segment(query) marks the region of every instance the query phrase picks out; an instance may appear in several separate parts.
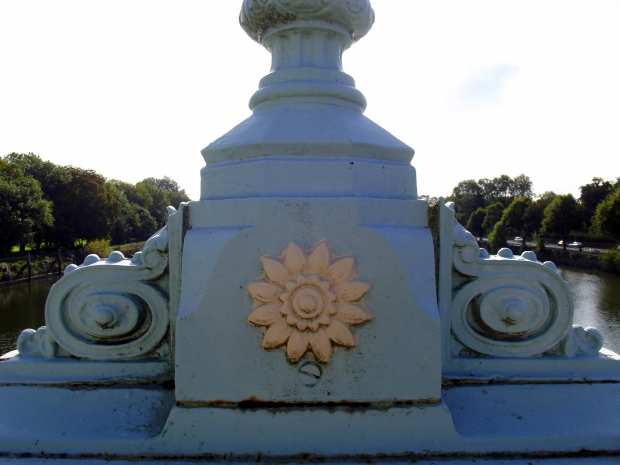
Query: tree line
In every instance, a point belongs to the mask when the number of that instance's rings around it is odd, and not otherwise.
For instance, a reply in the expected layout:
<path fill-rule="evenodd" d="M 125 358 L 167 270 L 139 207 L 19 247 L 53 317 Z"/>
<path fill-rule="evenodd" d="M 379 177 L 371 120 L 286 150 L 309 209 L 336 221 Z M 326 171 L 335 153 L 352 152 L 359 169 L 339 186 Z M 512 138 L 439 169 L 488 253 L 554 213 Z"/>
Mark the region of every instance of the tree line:
<path fill-rule="evenodd" d="M 145 240 L 167 222 L 167 206 L 178 208 L 180 203 L 191 200 L 175 181 L 165 176 L 161 178 L 147 178 L 135 184 L 114 180 L 109 180 L 94 171 L 70 166 L 62 166 L 43 160 L 33 153 L 25 154 L 12 153 L 0 159 L 0 252 L 6 253 L 17 246 L 23 251 L 28 246 L 36 249 L 45 248 L 72 248 L 77 244 L 100 239 L 109 240 L 116 244 Z"/>
<path fill-rule="evenodd" d="M 538 238 L 542 235 L 560 238 L 565 247 L 571 237 L 586 237 L 592 240 L 615 241 L 620 243 L 620 176 L 613 181 L 605 181 L 601 178 L 596 177 L 589 183 L 580 186 L 581 195 L 577 200 L 572 194 L 558 195 L 551 190 L 535 197 L 532 184 L 528 176 L 522 174 L 514 178 L 504 175 L 492 179 L 466 180 L 459 182 L 446 200 L 454 202 L 457 220 L 462 224 L 477 238 L 488 234 L 489 245 L 496 250 L 506 244 L 507 239 L 511 236 L 531 237 Z"/>

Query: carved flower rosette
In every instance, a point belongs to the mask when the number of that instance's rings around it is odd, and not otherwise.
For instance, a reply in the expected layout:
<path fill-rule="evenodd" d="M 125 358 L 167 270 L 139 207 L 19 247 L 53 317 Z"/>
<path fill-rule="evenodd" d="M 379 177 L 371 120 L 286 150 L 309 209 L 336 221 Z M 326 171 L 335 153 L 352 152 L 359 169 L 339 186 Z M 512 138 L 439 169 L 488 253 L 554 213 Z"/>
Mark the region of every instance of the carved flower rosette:
<path fill-rule="evenodd" d="M 296 362 L 309 351 L 321 362 L 328 363 L 335 349 L 339 347 L 354 347 L 359 343 L 351 328 L 374 318 L 363 302 L 364 295 L 369 291 L 371 284 L 358 279 L 355 272 L 355 261 L 351 255 L 335 256 L 328 241 L 323 238 L 312 249 L 306 250 L 294 242 L 290 242 L 280 257 L 266 255 L 261 258 L 264 270 L 263 275 L 249 283 L 248 290 L 254 301 L 254 310 L 248 318 L 249 322 L 264 329 L 262 344 L 263 349 L 273 349 L 284 346 L 289 362 Z"/>

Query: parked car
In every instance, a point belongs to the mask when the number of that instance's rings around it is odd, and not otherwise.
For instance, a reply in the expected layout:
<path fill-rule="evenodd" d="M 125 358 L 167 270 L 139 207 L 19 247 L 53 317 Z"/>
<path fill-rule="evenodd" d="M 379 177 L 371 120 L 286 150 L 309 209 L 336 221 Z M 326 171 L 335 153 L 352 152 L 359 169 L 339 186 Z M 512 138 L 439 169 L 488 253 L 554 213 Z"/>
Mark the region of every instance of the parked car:
<path fill-rule="evenodd" d="M 519 243 L 523 243 L 524 241 L 523 237 L 518 236 L 514 238 L 514 241 Z"/>

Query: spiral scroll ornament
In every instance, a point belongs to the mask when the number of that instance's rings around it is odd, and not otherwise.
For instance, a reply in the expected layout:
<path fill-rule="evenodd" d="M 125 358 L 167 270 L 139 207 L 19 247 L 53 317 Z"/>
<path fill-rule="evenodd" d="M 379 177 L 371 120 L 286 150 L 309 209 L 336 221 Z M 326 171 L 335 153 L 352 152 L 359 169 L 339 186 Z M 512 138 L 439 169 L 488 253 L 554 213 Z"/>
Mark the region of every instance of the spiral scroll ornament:
<path fill-rule="evenodd" d="M 138 252 L 131 260 L 125 258 L 121 252 L 113 252 L 106 260 L 90 254 L 81 266 L 67 267 L 65 275 L 51 290 L 46 303 L 46 327 L 23 331 L 19 338 L 18 349 L 21 356 L 70 356 L 98 360 L 119 360 L 150 356 L 163 344 L 167 333 L 169 320 L 166 270 L 168 265 L 168 228 L 163 228 L 147 241 L 142 252 Z"/>
<path fill-rule="evenodd" d="M 48 331 L 57 343 L 71 354 L 80 357 L 94 359 L 123 359 L 134 358 L 148 353 L 159 344 L 167 330 L 168 305 L 166 297 L 161 290 L 148 284 L 126 280 L 103 279 L 95 281 L 78 282 L 60 295 L 51 297 L 46 308 L 46 321 Z M 65 301 L 57 306 L 59 299 Z M 71 276 L 81 277 L 76 273 Z"/>
<path fill-rule="evenodd" d="M 453 290 L 451 320 L 451 332 L 462 346 L 457 350 L 462 354 L 502 357 L 528 357 L 550 353 L 568 356 L 597 353 L 603 345 L 599 331 L 572 326 L 574 305 L 568 284 L 557 274 L 554 263 L 549 262 L 541 263 L 531 251 L 525 252 L 520 256 L 514 256 L 510 248 L 501 249 L 496 256 L 489 256 L 485 249 L 480 249 L 474 237 L 455 220 L 453 234 Z"/>
<path fill-rule="evenodd" d="M 536 276 L 529 278 L 515 272 L 481 277 L 460 289 L 453 298 L 452 329 L 457 338 L 467 347 L 478 353 L 499 356 L 530 356 L 543 353 L 551 349 L 564 338 L 572 323 L 572 303 L 568 294 L 556 283 L 547 281 Z"/>

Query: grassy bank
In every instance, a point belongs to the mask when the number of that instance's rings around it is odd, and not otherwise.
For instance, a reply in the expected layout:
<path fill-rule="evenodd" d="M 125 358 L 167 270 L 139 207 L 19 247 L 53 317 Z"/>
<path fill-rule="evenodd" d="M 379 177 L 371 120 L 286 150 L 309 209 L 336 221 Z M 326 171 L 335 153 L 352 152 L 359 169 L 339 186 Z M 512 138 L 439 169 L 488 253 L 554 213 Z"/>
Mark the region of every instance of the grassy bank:
<path fill-rule="evenodd" d="M 97 244 L 92 250 L 88 246 L 83 250 L 80 248 L 73 250 L 66 250 L 61 253 L 61 271 L 69 264 L 75 264 L 80 265 L 83 261 L 83 257 L 91 253 L 95 253 L 102 258 L 106 257 L 113 251 L 121 251 L 127 258 L 131 258 L 134 254 L 142 249 L 146 242 L 142 242 L 112 246 L 106 241 L 100 241 L 104 243 Z M 17 281 L 28 277 L 27 259 L 23 256 L 15 258 L 6 257 L 0 260 L 0 282 Z M 31 277 L 49 275 L 58 273 L 58 257 L 57 252 L 51 252 L 47 254 L 41 251 L 41 255 L 31 254 Z"/>

